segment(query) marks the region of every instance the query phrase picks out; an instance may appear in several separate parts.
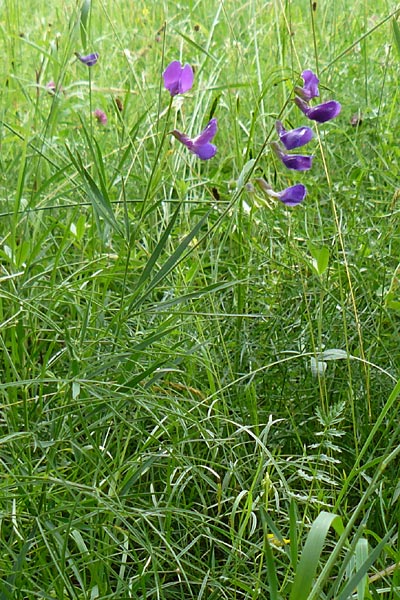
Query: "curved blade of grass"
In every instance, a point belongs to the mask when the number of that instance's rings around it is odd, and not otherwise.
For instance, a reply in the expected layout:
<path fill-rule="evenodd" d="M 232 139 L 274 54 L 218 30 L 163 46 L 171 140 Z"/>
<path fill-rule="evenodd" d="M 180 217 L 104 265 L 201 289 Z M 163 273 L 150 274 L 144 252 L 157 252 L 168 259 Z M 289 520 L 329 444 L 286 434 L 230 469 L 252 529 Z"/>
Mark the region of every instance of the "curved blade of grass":
<path fill-rule="evenodd" d="M 290 600 L 307 600 L 309 595 L 325 541 L 331 525 L 339 532 L 343 531 L 343 525 L 340 517 L 336 514 L 323 511 L 318 516 L 314 522 L 309 532 L 298 566 L 295 576 L 290 596 Z"/>
<path fill-rule="evenodd" d="M 278 580 L 276 571 L 275 562 L 270 542 L 267 535 L 264 535 L 265 542 L 265 555 L 268 578 L 269 590 L 270 597 L 269 595 L 270 600 L 280 600 L 280 597 L 278 593 Z"/>
<path fill-rule="evenodd" d="M 154 310 L 161 311 L 165 310 L 170 307 L 179 304 L 187 302 L 193 300 L 201 298 L 205 295 L 228 289 L 229 289 L 241 282 L 232 280 L 234 281 L 223 282 L 221 283 L 214 283 L 203 287 L 197 291 L 188 293 L 175 298 L 169 299 L 165 301 L 159 302 L 154 306 Z"/>
<path fill-rule="evenodd" d="M 362 458 L 363 458 L 372 443 L 377 431 L 379 431 L 388 414 L 400 396 L 400 380 L 398 380 L 383 408 L 381 411 L 364 444 L 360 451 L 354 464 L 344 483 L 343 487 L 339 495 L 335 505 L 336 510 L 340 507 L 343 499 L 346 495 L 350 485 L 352 485 L 353 479 L 358 475 Z"/>
<path fill-rule="evenodd" d="M 363 579 L 367 577 L 368 570 L 378 557 L 383 548 L 394 531 L 394 528 L 388 532 L 368 557 L 359 567 L 357 564 L 357 571 L 351 578 L 346 585 L 336 600 L 346 600 L 351 597 L 357 587 Z M 358 598 L 362 599 L 365 596 L 358 594 Z M 363 540 L 359 540 L 360 543 Z"/>
<path fill-rule="evenodd" d="M 396 460 L 400 452 L 400 446 L 397 446 L 381 461 L 377 469 L 368 486 L 357 505 L 346 527 L 335 546 L 331 552 L 329 557 L 313 587 L 309 600 L 315 600 L 320 597 L 318 595 L 322 589 L 324 584 L 328 579 L 332 570 L 339 559 L 340 554 L 348 541 L 350 534 L 359 518 L 361 512 L 364 508 L 369 498 L 375 491 L 383 472 L 392 461 Z M 365 526 L 361 523 L 358 527 L 356 533 L 359 529 Z M 334 596 L 331 594 L 327 594 L 328 599 Z"/>
<path fill-rule="evenodd" d="M 66 146 L 67 151 L 70 157 L 72 162 L 84 180 L 85 188 L 92 205 L 98 227 L 100 232 L 102 231 L 100 220 L 100 216 L 110 225 L 112 229 L 118 232 L 123 237 L 123 232 L 115 217 L 110 200 L 107 196 L 103 194 L 83 164 L 83 162 L 79 154 L 75 150 L 75 156 L 70 149 Z"/>
<path fill-rule="evenodd" d="M 356 566 L 357 572 L 361 569 L 363 564 L 368 558 L 369 547 L 367 538 L 362 538 L 357 541 L 355 556 Z M 364 600 L 365 595 L 368 584 L 368 576 L 366 572 L 365 575 L 357 586 L 358 600 Z"/>
<path fill-rule="evenodd" d="M 297 523 L 298 519 L 297 512 L 297 508 L 294 500 L 291 499 L 289 510 L 290 524 L 289 534 L 290 544 L 289 548 L 291 561 L 294 571 L 296 572 L 298 561 L 299 551 L 298 544 Z"/>

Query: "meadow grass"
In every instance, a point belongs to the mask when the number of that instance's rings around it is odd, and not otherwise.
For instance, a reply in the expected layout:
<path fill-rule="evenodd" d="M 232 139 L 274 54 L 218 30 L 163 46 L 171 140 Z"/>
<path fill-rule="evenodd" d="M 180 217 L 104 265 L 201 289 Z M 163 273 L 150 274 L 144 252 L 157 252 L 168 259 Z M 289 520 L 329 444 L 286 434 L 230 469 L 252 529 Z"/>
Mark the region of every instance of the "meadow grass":
<path fill-rule="evenodd" d="M 3 0 L 0 20 L 3 69 L 0 108 L 0 398 L 0 599 L 96 599 L 219 600 L 394 599 L 400 597 L 399 363 L 399 87 L 400 42 L 396 2 L 277 0 L 163 2 Z M 277 117 L 289 127 L 304 125 L 307 119 L 293 103 L 293 89 L 305 68 L 319 72 L 321 100 L 337 99 L 343 108 L 336 120 L 315 127 L 313 169 L 303 174 L 286 170 L 269 149 Z M 175 128 L 196 136 L 213 116 L 218 118 L 217 156 L 202 162 L 169 134 Z M 196 75 L 192 90 L 172 100 L 163 85 L 162 72 L 172 59 L 192 64 Z M 294 209 L 263 195 L 254 182 L 261 176 L 278 191 L 299 182 L 308 186 L 307 199 Z M 73 53 L 99 52 L 98 63 L 89 69 Z M 92 113 L 102 109 L 109 120 L 102 126 Z"/>

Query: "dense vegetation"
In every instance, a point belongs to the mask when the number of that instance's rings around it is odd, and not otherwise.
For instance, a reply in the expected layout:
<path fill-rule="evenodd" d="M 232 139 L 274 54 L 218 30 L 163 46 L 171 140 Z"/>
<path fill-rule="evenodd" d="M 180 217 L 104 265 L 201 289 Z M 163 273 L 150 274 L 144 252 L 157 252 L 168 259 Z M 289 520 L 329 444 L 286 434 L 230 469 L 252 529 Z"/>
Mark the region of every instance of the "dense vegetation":
<path fill-rule="evenodd" d="M 217 600 L 395 599 L 400 596 L 399 485 L 400 306 L 399 285 L 399 87 L 400 33 L 395 2 L 278 0 L 160 2 L 4 0 L 0 19 L 3 65 L 0 128 L 0 599 L 98 599 Z M 305 68 L 319 73 L 321 102 L 335 99 L 342 104 L 341 114 L 325 124 L 312 123 L 314 136 L 305 153 L 315 155 L 310 171 L 287 170 L 271 150 L 277 118 L 289 129 L 310 124 L 292 100 Z M 202 161 L 170 134 L 175 129 L 196 137 L 213 117 L 217 119 L 216 156 Z M 164 87 L 162 72 L 174 59 L 192 65 L 195 83 L 185 94 L 170 95 Z M 305 200 L 293 208 L 264 193 L 256 181 L 261 178 L 278 191 L 300 183 L 308 188 Z M 100 56 L 89 66 L 78 59 L 94 53 Z"/>

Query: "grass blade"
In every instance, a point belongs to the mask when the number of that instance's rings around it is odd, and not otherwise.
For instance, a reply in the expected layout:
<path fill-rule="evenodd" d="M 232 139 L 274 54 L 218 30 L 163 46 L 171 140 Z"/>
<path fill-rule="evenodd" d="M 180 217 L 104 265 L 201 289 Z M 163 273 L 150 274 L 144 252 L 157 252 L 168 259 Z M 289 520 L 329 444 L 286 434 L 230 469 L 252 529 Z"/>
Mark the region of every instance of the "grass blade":
<path fill-rule="evenodd" d="M 392 21 L 392 25 L 394 41 L 400 59 L 400 28 L 398 23 L 395 17 L 393 17 Z"/>
<path fill-rule="evenodd" d="M 309 532 L 298 566 L 291 591 L 290 600 L 307 600 L 309 595 L 320 558 L 323 547 L 331 525 L 337 530 L 344 529 L 341 520 L 336 514 L 323 511 L 318 516 L 314 522 Z"/>
<path fill-rule="evenodd" d="M 387 533 L 381 541 L 375 548 L 364 562 L 359 566 L 357 564 L 357 571 L 353 576 L 348 582 L 340 594 L 337 600 L 346 600 L 351 597 L 354 591 L 360 584 L 363 579 L 367 579 L 368 570 L 378 557 L 385 545 L 388 540 L 395 530 L 393 529 Z M 359 594 L 358 596 L 360 599 L 361 597 Z M 363 540 L 359 540 L 360 542 Z"/>
<path fill-rule="evenodd" d="M 194 227 L 190 233 L 186 236 L 166 261 L 159 271 L 156 274 L 150 283 L 144 294 L 133 304 L 133 308 L 135 308 L 143 302 L 148 295 L 172 270 L 183 258 L 182 255 L 188 248 L 191 242 L 197 235 L 208 218 L 208 212 Z"/>

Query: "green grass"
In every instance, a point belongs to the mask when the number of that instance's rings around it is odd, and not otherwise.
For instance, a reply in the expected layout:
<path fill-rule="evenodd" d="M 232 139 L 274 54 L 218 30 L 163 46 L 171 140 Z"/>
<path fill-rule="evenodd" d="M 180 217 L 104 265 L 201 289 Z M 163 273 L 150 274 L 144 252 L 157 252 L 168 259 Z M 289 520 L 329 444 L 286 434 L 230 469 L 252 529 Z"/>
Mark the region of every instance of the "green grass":
<path fill-rule="evenodd" d="M 157 2 L 22 2 L 5 0 L 0 19 L 3 66 L 0 124 L 0 600 L 52 599 L 256 600 L 346 600 L 352 598 L 394 600 L 400 596 L 399 495 L 399 369 L 400 365 L 398 101 L 399 37 L 396 2 L 339 1 Z M 312 171 L 301 173 L 284 169 L 269 148 L 278 116 L 289 129 L 307 121 L 291 100 L 304 68 L 319 72 L 321 100 L 338 99 L 343 107 L 338 119 L 313 128 L 317 134 L 305 151 L 315 155 Z M 213 116 L 218 117 L 217 156 L 202 163 L 169 134 L 175 128 L 196 136 Z M 195 67 L 193 90 L 171 102 L 161 78 L 165 66 L 176 58 Z M 262 176 L 277 190 L 303 182 L 309 191 L 304 203 L 291 209 L 264 195 L 253 183 Z M 99 63 L 89 69 L 74 56 L 98 51 Z M 108 123 L 103 128 L 91 114 L 98 107 L 107 113 Z M 58 87 L 54 95 L 45 86 L 52 80 Z"/>

